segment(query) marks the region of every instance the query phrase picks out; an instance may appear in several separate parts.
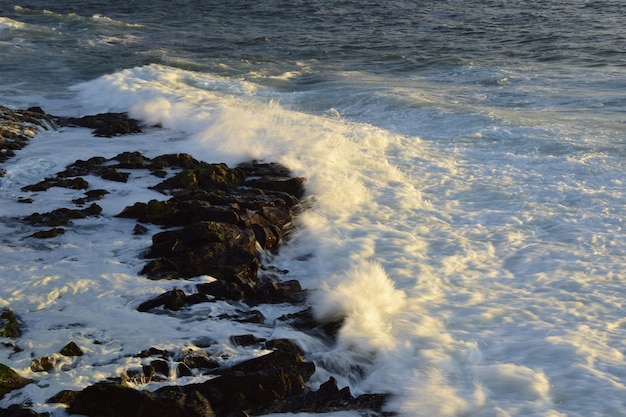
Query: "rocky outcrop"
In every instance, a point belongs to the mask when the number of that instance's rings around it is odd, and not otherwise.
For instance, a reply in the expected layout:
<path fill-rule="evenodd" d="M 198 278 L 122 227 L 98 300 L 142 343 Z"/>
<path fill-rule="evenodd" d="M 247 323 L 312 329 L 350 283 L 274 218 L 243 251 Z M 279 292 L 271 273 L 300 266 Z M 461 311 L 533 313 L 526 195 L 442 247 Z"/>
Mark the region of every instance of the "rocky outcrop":
<path fill-rule="evenodd" d="M 52 116 L 48 115 L 39 107 L 34 107 L 24 110 L 13 110 L 0 105 L 0 163 L 1 163 L 14 156 L 16 151 L 22 149 L 36 134 L 42 130 L 47 130 L 53 128 Z M 0 167 L 0 176 L 4 175 L 5 171 Z"/>
<path fill-rule="evenodd" d="M 12 369 L 5 365 L 0 363 L 0 400 L 8 393 L 14 390 L 21 388 L 26 385 L 32 382 L 32 381 L 26 378 L 22 377 L 16 372 Z"/>
<path fill-rule="evenodd" d="M 289 273 L 266 263 L 268 253 L 277 252 L 295 228 L 297 216 L 303 205 L 305 179 L 293 176 L 288 169 L 278 164 L 253 161 L 235 167 L 199 161 L 189 154 L 166 154 L 151 159 L 139 152 L 124 152 L 112 158 L 97 157 L 76 161 L 54 176 L 22 188 L 33 195 L 20 201 L 28 204 L 52 186 L 84 191 L 84 197 L 73 199 L 74 207 L 27 215 L 20 219 L 26 224 L 42 228 L 28 237 L 42 239 L 53 238 L 74 227 L 74 220 L 102 215 L 102 208 L 93 202 L 107 197 L 108 192 L 102 189 L 94 190 L 83 177 L 94 176 L 119 183 L 132 181 L 132 170 L 147 170 L 159 180 L 153 189 L 161 193 L 164 198 L 137 202 L 123 209 L 116 217 L 135 220 L 128 234 L 142 235 L 159 226 L 164 229 L 152 236 L 150 247 L 142 255 L 145 262 L 140 274 L 151 280 L 175 280 L 210 275 L 214 280 L 183 289 L 174 288 L 150 299 L 138 300 L 136 310 L 146 314 L 182 311 L 197 303 L 228 302 L 235 308 L 210 320 L 229 320 L 253 325 L 266 323 L 260 304 L 293 304 L 299 312 L 279 317 L 277 321 L 331 342 L 342 323 L 317 323 L 306 301 L 307 293 Z M 251 334 L 235 334 L 228 341 L 231 346 L 267 352 L 260 356 L 233 364 L 234 358 L 224 361 L 229 353 L 216 351 L 218 344 L 211 339 L 193 341 L 193 348 L 166 350 L 153 346 L 136 354 L 142 365 L 78 391 L 61 391 L 48 402 L 66 404 L 69 413 L 96 417 L 171 417 L 244 416 L 271 413 L 325 412 L 362 409 L 370 415 L 385 415 L 382 408 L 387 396 L 383 394 L 371 394 L 354 397 L 348 387 L 340 388 L 332 376 L 315 391 L 307 384 L 317 367 L 294 342 L 286 339 L 267 340 Z M 94 135 L 111 137 L 141 131 L 139 124 L 125 115 L 113 113 L 77 118 L 50 117 L 40 111 L 44 121 L 61 126 L 81 126 L 95 129 Z M 81 360 L 82 348 L 70 341 L 60 351 L 33 358 L 30 369 L 37 374 L 62 371 L 58 363 L 66 356 Z M 19 338 L 19 322 L 8 309 L 0 318 L 0 323 L 7 332 L 3 337 Z M 39 415 L 26 408 L 13 405 L 11 410 L 0 410 L 1 415 Z M 168 382 L 174 383 L 151 392 L 131 387 L 154 382 Z M 192 376 L 204 382 L 184 384 L 180 378 Z"/>

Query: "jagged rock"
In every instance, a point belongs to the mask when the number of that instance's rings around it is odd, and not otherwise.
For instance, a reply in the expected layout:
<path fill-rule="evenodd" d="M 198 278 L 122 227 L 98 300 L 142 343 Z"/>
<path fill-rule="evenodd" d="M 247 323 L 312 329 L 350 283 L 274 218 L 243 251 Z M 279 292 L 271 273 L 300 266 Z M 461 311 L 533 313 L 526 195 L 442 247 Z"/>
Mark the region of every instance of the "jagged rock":
<path fill-rule="evenodd" d="M 15 155 L 15 151 L 21 149 L 26 146 L 31 138 L 41 131 L 53 128 L 53 123 L 51 117 L 38 107 L 32 107 L 28 109 L 13 110 L 0 105 L 0 163 L 5 161 Z M 5 170 L 0 169 L 0 176 L 4 176 Z"/>
<path fill-rule="evenodd" d="M 185 355 L 182 359 L 182 363 L 192 369 L 202 369 L 209 370 L 219 368 L 220 366 L 217 360 L 209 356 L 206 352 L 202 351 L 195 351 Z"/>
<path fill-rule="evenodd" d="M 99 189 L 97 190 L 90 190 L 85 193 L 85 197 L 72 200 L 73 203 L 77 205 L 83 205 L 89 202 L 95 201 L 103 199 L 105 195 L 109 194 L 109 192 L 105 190 Z"/>
<path fill-rule="evenodd" d="M 80 178 L 48 178 L 38 183 L 22 187 L 22 191 L 29 191 L 33 192 L 40 191 L 45 191 L 52 187 L 56 187 L 80 190 L 89 188 L 89 184 L 85 179 L 78 177 Z"/>
<path fill-rule="evenodd" d="M 32 381 L 19 375 L 13 370 L 4 364 L 0 363 L 0 399 L 2 399 L 7 393 L 20 388 L 32 382 Z"/>
<path fill-rule="evenodd" d="M 265 347 L 268 349 L 278 350 L 286 352 L 296 353 L 300 355 L 304 354 L 301 348 L 292 341 L 288 339 L 273 339 L 265 342 Z"/>
<path fill-rule="evenodd" d="M 54 119 L 59 126 L 79 126 L 94 129 L 94 135 L 100 137 L 112 137 L 121 135 L 125 135 L 133 133 L 141 133 L 142 130 L 137 120 L 129 118 L 126 113 L 105 113 L 101 114 L 86 116 L 78 118 L 72 117 L 65 118 L 61 117 L 55 117 Z"/>
<path fill-rule="evenodd" d="M 49 372 L 54 369 L 57 361 L 55 357 L 44 356 L 32 360 L 30 367 L 33 372 Z"/>
<path fill-rule="evenodd" d="M 148 233 L 148 228 L 145 227 L 145 226 L 138 224 L 136 224 L 133 230 L 133 234 L 136 235 L 144 235 Z"/>
<path fill-rule="evenodd" d="M 174 176 L 165 180 L 152 188 L 162 192 L 168 190 L 193 190 L 197 189 L 209 191 L 219 190 L 226 191 L 234 188 L 242 184 L 244 178 L 242 172 L 236 169 L 232 169 L 223 164 L 217 164 L 199 163 L 195 168 L 185 169 Z"/>
<path fill-rule="evenodd" d="M 177 289 L 173 289 L 175 290 L 168 291 L 152 299 L 142 303 L 138 306 L 137 310 L 141 312 L 145 312 L 157 307 L 163 306 L 166 309 L 176 311 L 180 309 L 185 306 L 186 300 L 186 296 L 183 290 Z"/>
<path fill-rule="evenodd" d="M 74 342 L 70 342 L 62 348 L 59 353 L 64 356 L 73 357 L 77 356 L 81 356 L 84 354 L 81 348 Z"/>
<path fill-rule="evenodd" d="M 230 341 L 236 346 L 249 346 L 260 343 L 265 341 L 265 339 L 259 338 L 251 334 L 245 334 L 243 335 L 234 335 L 230 337 Z"/>
<path fill-rule="evenodd" d="M 0 337 L 15 338 L 20 337 L 21 334 L 19 321 L 17 316 L 13 312 L 10 308 L 2 308 L 0 311 Z"/>
<path fill-rule="evenodd" d="M 256 310 L 244 311 L 240 310 L 236 310 L 236 315 L 223 314 L 217 317 L 223 320 L 231 320 L 243 323 L 252 323 L 261 324 L 265 323 L 265 317 L 260 311 Z"/>
<path fill-rule="evenodd" d="M 40 231 L 35 232 L 29 236 L 34 238 L 41 239 L 45 239 L 52 238 L 65 233 L 65 229 L 58 227 L 56 227 L 51 229 Z"/>
<path fill-rule="evenodd" d="M 86 208 L 81 210 L 77 210 L 64 208 L 57 209 L 50 212 L 41 214 L 39 213 L 35 213 L 24 218 L 24 220 L 33 225 L 43 224 L 51 226 L 61 226 L 69 224 L 70 220 L 85 218 L 89 216 L 97 216 L 101 214 L 103 208 L 94 203 Z"/>
<path fill-rule="evenodd" d="M 18 404 L 13 404 L 6 409 L 0 408 L 0 416 L 5 417 L 48 417 L 51 415 L 47 412 L 43 413 L 38 413 L 31 409 L 25 407 L 25 406 Z"/>
<path fill-rule="evenodd" d="M 77 393 L 75 398 L 70 402 L 68 411 L 73 414 L 78 414 L 96 417 L 205 417 L 215 416 L 209 401 L 197 392 L 184 393 L 180 392 L 157 392 L 153 393 L 142 391 L 107 382 L 101 382 L 88 387 Z"/>

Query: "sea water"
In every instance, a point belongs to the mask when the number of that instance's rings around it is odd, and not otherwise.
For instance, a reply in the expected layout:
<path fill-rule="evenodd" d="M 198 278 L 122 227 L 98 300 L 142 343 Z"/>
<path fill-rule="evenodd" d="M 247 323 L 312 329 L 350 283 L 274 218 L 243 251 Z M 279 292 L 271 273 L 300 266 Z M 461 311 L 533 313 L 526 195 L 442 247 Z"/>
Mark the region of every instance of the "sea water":
<path fill-rule="evenodd" d="M 624 170 L 626 155 L 626 5 L 619 1 L 340 1 L 59 1 L 0 4 L 0 104 L 16 108 L 37 105 L 53 115 L 72 116 L 124 110 L 151 127 L 143 134 L 108 139 L 91 137 L 89 130 L 72 128 L 44 131 L 3 166 L 8 172 L 0 181 L 0 307 L 11 307 L 25 324 L 19 353 L 0 347 L 0 362 L 37 381 L 0 402 L 0 406 L 23 402 L 62 417 L 65 410 L 44 401 L 64 388 L 77 390 L 140 364 L 133 354 L 152 346 L 164 349 L 194 348 L 210 338 L 228 363 L 265 353 L 253 348 L 236 348 L 227 342 L 230 335 L 248 333 L 267 338 L 288 337 L 297 342 L 318 368 L 309 385 L 314 389 L 332 375 L 355 393 L 386 392 L 393 394 L 385 409 L 409 416 L 626 416 L 626 230 L 626 188 Z M 151 236 L 132 236 L 133 221 L 109 218 L 131 203 L 164 197 L 145 188 L 158 182 L 146 172 L 133 172 L 127 186 L 89 177 L 90 185 L 112 192 L 101 201 L 104 217 L 75 221 L 66 234 L 42 241 L 26 237 L 33 231 L 16 220 L 23 215 L 65 206 L 80 193 L 58 188 L 34 195 L 20 188 L 54 174 L 77 159 L 112 155 L 137 150 L 150 157 L 173 152 L 189 152 L 199 159 L 233 165 L 251 159 L 279 162 L 305 178 L 311 206 L 298 217 L 298 230 L 270 262 L 311 290 L 310 302 L 319 320 L 345 319 L 336 342 L 329 345 L 273 320 L 298 309 L 287 306 L 259 306 L 269 323 L 263 327 L 216 319 L 234 307 L 218 303 L 199 304 L 174 314 L 137 313 L 136 307 L 148 298 L 174 288 L 190 289 L 213 278 L 204 276 L 178 281 L 149 281 L 138 275 Z M 52 355 L 72 339 L 86 351 L 84 357 L 62 359 L 53 373 L 34 373 L 29 369 L 32 356 Z M 32 205 L 17 203 L 18 197 L 35 197 Z M 166 383 L 187 383 L 199 377 L 186 377 Z"/>

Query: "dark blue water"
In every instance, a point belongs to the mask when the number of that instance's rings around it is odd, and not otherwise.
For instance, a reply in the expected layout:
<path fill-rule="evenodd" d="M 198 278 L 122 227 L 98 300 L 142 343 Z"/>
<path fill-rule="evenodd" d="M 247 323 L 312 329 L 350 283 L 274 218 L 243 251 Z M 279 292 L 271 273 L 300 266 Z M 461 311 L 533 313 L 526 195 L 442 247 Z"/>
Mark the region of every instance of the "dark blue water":
<path fill-rule="evenodd" d="M 43 68 L 50 70 L 50 61 L 59 67 L 55 76 L 63 83 L 73 79 L 84 79 L 125 68 L 151 63 L 214 67 L 224 62 L 235 72 L 245 73 L 257 69 L 283 71 L 304 60 L 323 70 L 362 70 L 383 73 L 398 73 L 437 69 L 467 63 L 492 66 L 522 66 L 538 62 L 567 67 L 623 67 L 626 63 L 626 3 L 619 1 L 545 1 L 531 2 L 515 0 L 489 1 L 326 1 L 91 1 L 65 0 L 53 2 L 33 0 L 26 4 L 7 0 L 0 7 L 0 16 L 38 26 L 40 33 L 30 33 L 28 45 L 20 44 L 20 33 L 0 33 L 4 77 L 19 78 L 24 69 L 37 73 Z M 111 40 L 109 45 L 93 49 L 84 43 L 87 30 L 92 38 L 115 37 L 122 29 L 133 41 Z M 93 33 L 94 20 L 90 16 L 105 16 L 121 23 L 102 25 Z M 9 51 L 11 43 L 20 50 Z"/>

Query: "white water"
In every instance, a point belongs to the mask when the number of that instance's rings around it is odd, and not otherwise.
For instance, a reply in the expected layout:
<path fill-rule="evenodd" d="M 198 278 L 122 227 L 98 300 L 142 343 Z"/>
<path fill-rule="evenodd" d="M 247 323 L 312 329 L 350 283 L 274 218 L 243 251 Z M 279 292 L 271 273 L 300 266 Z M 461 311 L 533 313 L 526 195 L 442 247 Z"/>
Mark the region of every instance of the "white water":
<path fill-rule="evenodd" d="M 388 407 L 407 416 L 622 416 L 626 409 L 624 282 L 623 260 L 625 248 L 623 162 L 625 144 L 608 121 L 599 130 L 567 113 L 549 112 L 552 92 L 524 78 L 516 88 L 538 94 L 526 108 L 515 112 L 494 105 L 496 88 L 486 90 L 486 104 L 469 110 L 462 88 L 442 94 L 426 79 L 414 79 L 412 84 L 394 85 L 362 73 L 347 74 L 314 101 L 273 87 L 280 79 L 257 84 L 158 66 L 129 69 L 75 87 L 76 100 L 54 109 L 72 114 L 130 110 L 132 116 L 166 127 L 138 136 L 95 140 L 82 128 L 43 133 L 5 166 L 8 172 L 1 181 L 2 235 L 0 306 L 10 306 L 25 322 L 26 332 L 19 343 L 22 354 L 0 349 L 0 361 L 37 380 L 14 398 L 8 395 L 0 405 L 30 399 L 41 410 L 55 408 L 43 402 L 62 389 L 78 389 L 140 363 L 130 356 L 151 346 L 172 350 L 209 336 L 238 358 L 263 353 L 228 346 L 228 335 L 252 332 L 262 337 L 292 337 L 319 366 L 312 387 L 333 375 L 355 393 L 388 391 L 396 394 Z M 336 346 L 325 346 L 282 325 L 256 326 L 204 319 L 219 315 L 227 305 L 199 304 L 180 316 L 137 313 L 135 307 L 151 295 L 211 279 L 205 276 L 185 282 L 155 282 L 136 276 L 144 262 L 136 256 L 149 245 L 149 237 L 132 236 L 133 221 L 109 218 L 131 203 L 161 197 L 142 188 L 157 181 L 145 172 L 132 172 L 130 187 L 88 177 L 92 187 L 113 191 L 100 202 L 106 218 L 80 220 L 62 236 L 39 242 L 24 237 L 31 232 L 10 217 L 66 206 L 78 192 L 54 189 L 36 195 L 33 206 L 15 203 L 21 187 L 58 172 L 73 160 L 137 150 L 150 156 L 187 151 L 200 160 L 233 164 L 253 158 L 279 162 L 308 179 L 307 192 L 315 198 L 314 206 L 300 216 L 301 230 L 273 262 L 315 292 L 311 300 L 319 319 L 347 318 Z M 72 339 L 87 352 L 47 376 L 30 372 L 31 351 L 37 356 L 55 353 Z M 283 314 L 285 308 L 274 306 L 261 308 L 270 320 Z M 313 102 L 308 113 L 297 108 L 305 99 Z M 325 112 L 325 100 L 338 104 Z"/>

